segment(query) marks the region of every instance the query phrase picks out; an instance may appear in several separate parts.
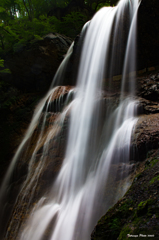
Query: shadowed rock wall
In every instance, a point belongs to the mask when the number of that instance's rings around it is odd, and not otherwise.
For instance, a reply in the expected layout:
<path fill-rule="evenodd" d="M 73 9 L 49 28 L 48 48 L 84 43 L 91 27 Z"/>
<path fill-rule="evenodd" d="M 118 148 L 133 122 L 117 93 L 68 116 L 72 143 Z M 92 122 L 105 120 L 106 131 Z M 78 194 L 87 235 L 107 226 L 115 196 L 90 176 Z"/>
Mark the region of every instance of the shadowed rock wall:
<path fill-rule="evenodd" d="M 13 84 L 18 88 L 25 91 L 29 92 L 38 91 L 42 92 L 47 91 L 59 66 L 63 59 L 72 41 L 68 38 L 56 33 L 50 33 L 41 39 L 33 43 L 28 43 L 28 45 L 23 48 L 19 49 L 12 55 L 8 54 L 5 59 L 5 65 L 10 69 L 11 73 L 10 77 Z"/>
<path fill-rule="evenodd" d="M 138 17 L 138 49 L 137 47 L 138 53 L 137 59 L 138 61 L 138 69 L 140 69 L 157 65 L 159 65 L 159 14 L 159 1 L 157 0 L 142 0 L 139 8 Z"/>

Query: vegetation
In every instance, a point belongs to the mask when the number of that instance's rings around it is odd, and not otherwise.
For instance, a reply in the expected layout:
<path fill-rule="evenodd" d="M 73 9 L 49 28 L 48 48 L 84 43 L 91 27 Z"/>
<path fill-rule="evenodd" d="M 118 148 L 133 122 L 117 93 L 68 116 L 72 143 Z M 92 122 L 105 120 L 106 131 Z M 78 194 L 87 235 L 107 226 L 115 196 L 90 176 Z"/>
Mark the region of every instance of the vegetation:
<path fill-rule="evenodd" d="M 91 240 L 103 240 L 107 239 L 114 240 L 125 240 L 129 238 L 143 238 L 149 240 L 155 239 L 159 239 L 159 200 L 159 194 L 158 190 L 159 186 L 159 160 L 158 156 L 159 152 L 158 150 L 153 150 L 148 153 L 146 161 L 141 164 L 141 169 L 139 168 L 141 172 L 136 175 L 132 184 L 132 185 L 123 198 L 118 201 L 99 221 L 92 234 Z"/>
<path fill-rule="evenodd" d="M 73 38 L 79 33 L 84 23 L 89 20 L 96 11 L 103 6 L 107 6 L 114 5 L 118 0 L 90 0 L 86 1 L 80 0 L 40 0 L 1 0 L 0 7 L 0 55 L 2 59 L 5 53 L 11 50 L 16 52 L 20 48 L 27 43 L 27 41 L 38 39 L 44 35 L 50 32 L 56 32 L 61 33 Z"/>
<path fill-rule="evenodd" d="M 2 68 L 2 70 L 0 70 L 0 73 L 10 73 L 10 70 L 6 68 L 4 68 L 4 60 L 2 59 L 0 59 L 0 68 Z M 0 86 L 1 88 L 1 84 L 0 82 Z"/>

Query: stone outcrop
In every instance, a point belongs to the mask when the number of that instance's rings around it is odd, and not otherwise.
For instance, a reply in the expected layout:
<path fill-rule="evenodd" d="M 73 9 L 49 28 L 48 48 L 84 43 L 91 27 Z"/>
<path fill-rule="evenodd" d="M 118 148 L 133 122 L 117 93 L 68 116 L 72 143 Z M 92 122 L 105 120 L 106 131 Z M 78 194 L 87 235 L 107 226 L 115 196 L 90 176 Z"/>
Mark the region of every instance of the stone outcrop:
<path fill-rule="evenodd" d="M 137 165 L 136 170 L 136 175 L 132 184 L 130 188 L 123 198 L 120 199 L 98 222 L 91 235 L 91 240 L 107 240 L 105 239 L 114 240 L 119 240 L 134 239 L 132 238 L 138 239 L 142 238 L 147 239 L 159 239 L 159 201 L 158 203 L 159 195 L 159 157 L 159 150 L 154 150 L 149 152 L 145 161 Z"/>
<path fill-rule="evenodd" d="M 9 68 L 12 74 L 0 74 L 1 85 L 0 88 L 1 93 L 0 96 L 0 142 L 1 146 L 0 159 L 1 159 L 0 164 L 2 171 L 0 178 L 3 178 L 4 173 L 13 154 L 20 143 L 21 139 L 27 128 L 32 116 L 35 106 L 39 100 L 49 88 L 57 69 L 64 57 L 72 41 L 66 37 L 56 33 L 50 33 L 39 40 L 25 45 L 27 46 L 20 46 L 16 48 L 14 53 L 8 53 L 5 59 L 5 67 Z"/>
<path fill-rule="evenodd" d="M 159 138 L 159 91 L 158 87 L 159 83 L 159 74 L 158 76 L 159 71 L 155 70 L 157 71 L 151 73 L 149 76 L 146 73 L 144 77 L 138 78 L 138 86 L 137 95 L 140 97 L 138 98 L 140 109 L 141 114 L 139 117 L 134 134 L 134 139 L 132 145 L 136 146 L 135 149 L 136 147 L 137 160 L 141 161 L 142 160 L 146 157 L 146 155 L 149 150 L 158 148 Z"/>
<path fill-rule="evenodd" d="M 1 86 L 0 105 L 0 142 L 1 146 L 0 159 L 0 164 L 1 172 L 0 180 L 2 180 L 12 157 L 21 141 L 24 134 L 27 129 L 35 108 L 39 100 L 43 97 L 44 93 L 48 90 L 54 75 L 57 69 L 64 57 L 72 41 L 68 38 L 60 35 L 51 33 L 44 37 L 44 38 L 17 50 L 13 55 L 8 55 L 5 60 L 5 65 L 10 68 L 12 74 L 1 74 L 0 77 L 2 82 Z M 5 215 L 1 214 L 2 218 L 0 233 L 1 237 L 4 231 L 14 203 L 22 183 L 25 180 L 27 172 L 28 164 L 27 162 L 20 162 L 16 169 L 19 169 L 18 174 L 14 172 L 11 180 L 12 186 L 9 192 L 8 199 L 5 210 Z M 60 166 L 62 161 L 57 158 L 57 162 Z M 36 158 L 40 157 L 40 152 Z M 52 122 L 54 117 L 52 116 Z M 58 150 L 59 145 L 57 147 Z"/>
<path fill-rule="evenodd" d="M 159 196 L 158 192 L 159 186 L 159 153 L 158 149 L 159 143 L 159 107 L 158 84 L 158 76 L 159 70 L 149 75 L 146 74 L 137 78 L 138 81 L 137 98 L 139 102 L 139 118 L 132 137 L 132 146 L 131 159 L 136 166 L 131 173 L 132 174 L 133 182 L 127 193 L 99 220 L 92 233 L 91 238 L 93 240 L 103 240 L 107 239 L 114 240 L 124 240 L 134 236 L 143 237 L 146 239 L 159 239 L 159 207 L 158 200 Z"/>
<path fill-rule="evenodd" d="M 38 40 L 33 43 L 29 43 L 24 47 L 18 48 L 14 54 L 8 55 L 5 59 L 5 65 L 10 69 L 11 73 L 11 79 L 16 87 L 23 90 L 30 92 L 38 91 L 42 92 L 47 91 L 51 83 L 56 72 L 58 67 L 63 59 L 68 49 L 71 44 L 72 40 L 59 34 L 55 33 L 50 33 L 42 38 L 41 40 Z"/>
<path fill-rule="evenodd" d="M 48 98 L 45 105 L 40 119 L 38 125 L 37 125 L 31 138 L 27 141 L 26 145 L 19 158 L 10 180 L 11 182 L 10 191 L 6 197 L 6 201 L 5 216 L 3 213 L 1 208 L 0 211 L 0 235 L 2 238 L 3 231 L 8 227 L 7 239 L 15 239 L 17 235 L 16 227 L 20 222 L 24 223 L 24 219 L 26 220 L 29 212 L 30 212 L 34 205 L 51 187 L 53 181 L 57 175 L 60 169 L 64 156 L 67 136 L 69 116 L 69 111 L 63 116 L 61 115 L 64 107 L 72 100 L 72 96 L 68 94 L 72 87 L 73 86 L 67 86 L 65 87 L 59 86 Z M 32 167 L 28 171 L 31 157 L 35 154 L 32 160 Z M 12 214 L 12 220 L 8 226 L 7 225 L 8 219 L 10 216 Z M 40 129 L 42 128 L 43 121 L 45 121 L 45 130 Z M 44 151 L 44 143 L 47 148 L 47 152 Z M 19 193 L 18 200 L 15 205 L 16 198 Z M 14 206 L 13 212 L 11 213 L 13 206 Z M 25 151 L 26 147 L 29 150 Z M 29 184 L 31 187 L 27 188 Z M 21 190 L 22 185 L 23 189 Z"/>
<path fill-rule="evenodd" d="M 152 74 L 148 77 L 143 78 L 140 82 L 141 83 L 140 88 L 139 90 L 138 88 L 139 94 L 140 96 L 148 100 L 150 100 L 155 103 L 153 104 L 150 103 L 149 105 L 156 105 L 156 104 L 158 105 L 159 104 L 154 102 L 159 99 L 159 73 L 157 72 L 153 74 Z M 157 108 L 156 106 L 156 110 L 157 112 Z M 148 101 L 147 104 L 148 106 Z"/>
<path fill-rule="evenodd" d="M 147 152 L 152 149 L 157 149 L 159 145 L 159 114 L 152 114 L 150 115 L 144 115 L 140 116 L 135 130 L 135 135 L 133 144 L 134 144 L 136 151 L 135 161 L 140 161 L 144 160 L 147 155 Z"/>

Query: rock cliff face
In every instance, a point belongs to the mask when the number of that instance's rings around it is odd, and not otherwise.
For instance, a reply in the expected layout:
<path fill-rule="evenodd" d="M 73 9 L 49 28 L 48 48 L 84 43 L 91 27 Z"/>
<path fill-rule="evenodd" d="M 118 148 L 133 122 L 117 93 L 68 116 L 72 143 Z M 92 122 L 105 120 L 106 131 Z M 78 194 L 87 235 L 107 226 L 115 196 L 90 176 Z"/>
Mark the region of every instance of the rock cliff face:
<path fill-rule="evenodd" d="M 111 208 L 109 210 L 106 215 L 101 218 L 92 233 L 91 240 L 104 240 L 108 239 L 113 240 L 124 240 L 133 238 L 137 238 L 152 239 L 159 239 L 159 190 L 159 153 L 157 149 L 147 153 L 147 157 L 142 164 L 138 164 L 137 169 L 136 175 L 132 184 L 130 188 L 123 198 L 122 198 Z"/>
<path fill-rule="evenodd" d="M 17 49 L 17 52 L 12 55 L 8 55 L 5 60 L 5 64 L 10 70 L 12 74 L 0 74 L 0 78 L 1 82 L 0 87 L 0 141 L 1 148 L 0 155 L 0 167 L 1 171 L 0 178 L 1 182 L 15 151 L 22 140 L 22 138 L 30 122 L 36 105 L 49 88 L 55 73 L 57 69 L 64 57 L 71 43 L 69 38 L 56 34 L 50 33 L 42 39 L 27 46 L 23 49 Z M 22 182 L 24 181 L 28 166 L 26 162 L 19 165 L 20 170 L 19 174 L 13 173 L 13 177 L 11 180 L 12 185 L 11 190 L 8 196 L 9 200 L 6 204 L 6 210 L 2 220 L 0 234 L 2 234 L 7 222 L 13 205 Z"/>
<path fill-rule="evenodd" d="M 159 112 L 159 88 L 158 90 L 159 82 L 159 75 L 157 70 L 151 73 L 147 74 L 146 74 L 141 77 L 138 77 L 137 82 L 138 87 L 137 92 L 138 100 L 140 103 L 140 110 L 141 114 L 138 121 L 135 131 L 134 135 L 134 139 L 132 143 L 132 145 L 136 145 L 136 150 L 137 148 L 136 154 L 137 160 L 140 161 L 146 158 L 147 154 L 149 150 L 158 148 L 159 137 L 159 126 L 158 122 Z"/>
<path fill-rule="evenodd" d="M 0 160 L 1 169 L 3 169 L 2 173 L 0 178 L 3 177 L 3 173 L 7 167 L 9 159 L 11 159 L 15 150 L 20 143 L 23 135 L 27 128 L 32 116 L 35 106 L 49 88 L 54 76 L 57 69 L 64 57 L 72 41 L 68 38 L 59 34 L 55 33 L 50 33 L 40 40 L 33 43 L 29 43 L 25 47 L 16 49 L 16 53 L 8 54 L 5 59 L 5 66 L 9 68 L 12 74 L 0 74 L 0 82 L 1 80 L 0 89 L 0 141 L 1 147 Z"/>
<path fill-rule="evenodd" d="M 55 33 L 50 33 L 42 38 L 41 40 L 36 41 L 33 43 L 27 43 L 29 45 L 22 48 L 17 49 L 13 55 L 8 55 L 5 60 L 5 65 L 10 69 L 11 73 L 11 77 L 14 84 L 19 89 L 31 92 L 39 91 L 42 92 L 47 91 L 52 81 L 57 69 L 64 57 L 68 49 L 71 44 L 72 40 L 59 34 Z"/>
<path fill-rule="evenodd" d="M 114 240 L 124 240 L 130 237 L 143 237 L 146 239 L 159 239 L 159 201 L 158 203 L 159 195 L 159 153 L 158 149 L 159 143 L 159 107 L 158 84 L 159 80 L 158 75 L 159 71 L 157 71 L 148 75 L 148 74 L 138 77 L 138 85 L 137 98 L 140 104 L 139 111 L 139 118 L 134 131 L 132 142 L 132 147 L 131 160 L 136 166 L 132 175 L 133 181 L 131 186 L 123 198 L 120 199 L 99 221 L 93 231 L 91 237 L 92 240 L 103 240 L 107 239 Z"/>
<path fill-rule="evenodd" d="M 0 209 L 0 234 L 1 238 L 6 229 L 7 223 L 12 211 L 12 221 L 9 223 L 8 228 L 7 239 L 15 239 L 17 233 L 15 229 L 19 229 L 15 227 L 20 225 L 23 220 L 27 218 L 28 214 L 35 204 L 51 186 L 50 186 L 57 175 L 60 169 L 63 159 L 64 155 L 67 136 L 68 125 L 69 117 L 69 113 L 65 116 L 63 124 L 61 124 L 60 119 L 61 112 L 64 106 L 68 93 L 72 87 L 69 86 L 65 87 L 58 86 L 53 96 L 48 100 L 50 103 L 45 116 L 44 117 L 44 113 L 46 106 L 44 106 L 43 112 L 39 123 L 36 127 L 33 135 L 27 142 L 25 148 L 28 148 L 28 151 L 21 152 L 21 155 L 12 174 L 10 181 L 10 189 L 6 198 L 4 211 L 5 213 L 4 215 L 2 209 Z M 41 138 L 41 127 L 43 123 L 43 117 L 46 118 L 45 125 L 45 129 Z M 44 144 L 50 146 L 46 154 L 44 154 Z M 34 157 L 30 168 L 30 163 L 33 155 L 36 156 Z M 23 183 L 23 190 L 19 193 Z M 16 204 L 15 203 L 18 193 L 19 195 Z M 32 188 L 27 187 L 31 184 Z M 14 204 L 15 204 L 14 209 L 12 209 Z M 29 94 L 29 100 L 31 97 Z M 37 141 L 39 143 L 36 145 Z M 59 104 L 56 103 L 59 101 Z M 70 95 L 70 99 L 72 98 Z M 31 171 L 27 170 L 30 169 Z M 15 138 L 15 132 L 14 135 Z"/>

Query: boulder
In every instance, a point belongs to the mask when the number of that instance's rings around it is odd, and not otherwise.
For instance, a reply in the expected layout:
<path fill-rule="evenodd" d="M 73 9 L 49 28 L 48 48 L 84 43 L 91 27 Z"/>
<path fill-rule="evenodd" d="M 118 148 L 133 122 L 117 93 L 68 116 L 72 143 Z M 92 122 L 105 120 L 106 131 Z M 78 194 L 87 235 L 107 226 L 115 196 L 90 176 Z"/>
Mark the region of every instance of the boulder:
<path fill-rule="evenodd" d="M 56 33 L 50 33 L 45 36 L 40 40 L 30 43 L 26 46 L 16 49 L 14 54 L 7 56 L 5 60 L 5 65 L 10 69 L 13 83 L 18 89 L 24 90 L 30 92 L 40 91 L 41 92 L 47 91 L 59 66 L 65 55 L 72 41 L 68 38 Z"/>
<path fill-rule="evenodd" d="M 98 222 L 93 231 L 91 236 L 91 240 L 106 240 L 104 239 L 114 240 L 118 239 L 119 240 L 131 239 L 136 238 L 136 239 L 140 238 L 149 239 L 158 239 L 159 233 L 159 204 L 158 200 L 159 196 L 159 180 L 159 150 L 155 150 L 148 153 L 146 160 L 140 164 L 136 165 L 136 174 L 130 188 L 127 192 L 124 197 L 119 200 Z"/>

